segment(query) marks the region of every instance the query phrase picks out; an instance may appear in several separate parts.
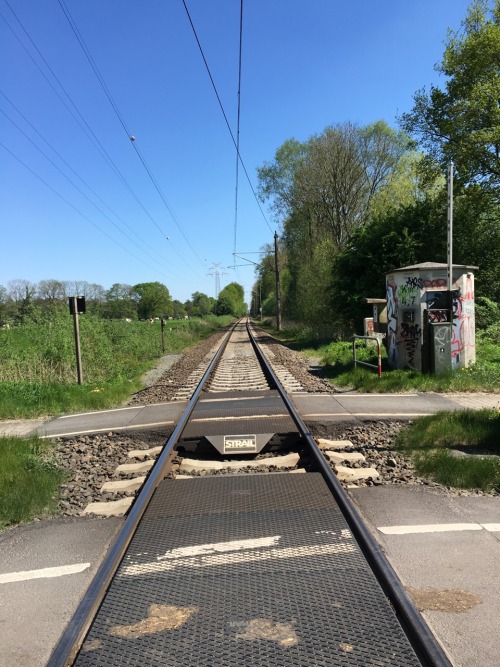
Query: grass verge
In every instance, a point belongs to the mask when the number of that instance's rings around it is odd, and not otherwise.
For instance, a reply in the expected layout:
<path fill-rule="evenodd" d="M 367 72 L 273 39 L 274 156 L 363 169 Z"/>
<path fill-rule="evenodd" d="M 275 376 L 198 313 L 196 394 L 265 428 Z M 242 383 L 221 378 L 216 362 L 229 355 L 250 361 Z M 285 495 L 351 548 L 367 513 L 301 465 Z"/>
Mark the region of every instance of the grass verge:
<path fill-rule="evenodd" d="M 396 448 L 411 455 L 418 474 L 446 486 L 463 489 L 479 489 L 485 492 L 500 492 L 500 414 L 497 410 L 465 410 L 439 413 L 435 415 L 415 419 L 412 425 L 400 432 L 396 441 Z"/>
<path fill-rule="evenodd" d="M 495 392 L 500 386 L 500 344 L 493 342 L 486 336 L 478 335 L 476 341 L 477 364 L 466 369 L 457 370 L 441 376 L 436 376 L 411 370 L 394 370 L 389 367 L 385 348 L 382 345 L 382 378 L 378 377 L 376 371 L 361 367 L 354 368 L 352 342 L 325 342 L 313 337 L 308 331 L 296 330 L 279 331 L 266 327 L 275 336 L 291 348 L 307 356 L 318 360 L 322 368 L 322 375 L 334 385 L 343 388 L 347 387 L 365 393 L 380 393 L 413 391 L 446 393 L 451 392 Z M 377 366 L 376 346 L 366 346 L 358 342 L 356 348 L 357 359 Z"/>
<path fill-rule="evenodd" d="M 64 481 L 64 473 L 51 461 L 50 456 L 51 443 L 36 437 L 23 439 L 13 436 L 0 437 L 0 459 L 2 463 L 0 467 L 0 529 L 13 525 L 30 521 L 36 517 L 46 516 L 53 512 L 57 504 L 59 486 Z"/>

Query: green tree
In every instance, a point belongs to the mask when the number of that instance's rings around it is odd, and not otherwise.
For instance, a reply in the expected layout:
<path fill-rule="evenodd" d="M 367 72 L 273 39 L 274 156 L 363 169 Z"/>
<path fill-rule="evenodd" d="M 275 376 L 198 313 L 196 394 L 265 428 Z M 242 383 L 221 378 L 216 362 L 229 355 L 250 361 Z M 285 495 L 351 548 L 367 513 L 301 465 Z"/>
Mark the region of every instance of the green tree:
<path fill-rule="evenodd" d="M 368 308 L 360 302 L 363 297 L 385 298 L 385 272 L 405 266 L 428 261 L 447 263 L 447 193 L 443 190 L 438 197 L 430 196 L 376 218 L 355 234 L 349 246 L 335 258 L 332 274 L 330 306 L 338 328 L 351 333 L 362 329 L 362 319 L 371 315 Z M 486 193 L 476 186 L 456 198 L 454 210 L 454 237 L 453 258 L 455 263 L 479 266 L 476 276 L 476 295 L 482 295 L 494 300 L 500 300 L 500 228 L 498 207 Z"/>
<path fill-rule="evenodd" d="M 132 297 L 132 286 L 125 284 L 115 283 L 105 293 L 105 301 L 102 310 L 104 317 L 113 319 L 128 318 L 137 319 L 137 303 Z"/>
<path fill-rule="evenodd" d="M 4 325 L 7 322 L 9 309 L 9 303 L 10 299 L 7 290 L 4 286 L 0 285 L 0 326 Z"/>
<path fill-rule="evenodd" d="M 454 161 L 457 171 L 457 180 L 465 184 L 478 183 L 488 186 L 498 193 L 500 179 L 500 0 L 495 0 L 490 12 L 488 0 L 477 0 L 470 5 L 460 33 L 449 31 L 448 38 L 442 62 L 436 66 L 437 71 L 447 78 L 443 89 L 432 85 L 428 93 L 423 88 L 415 94 L 413 110 L 400 116 L 400 126 L 415 138 L 431 159 L 436 161 L 443 170 L 450 160 Z"/>
<path fill-rule="evenodd" d="M 187 315 L 187 311 L 184 304 L 178 300 L 173 300 L 172 304 L 173 310 L 173 317 L 177 319 L 182 319 Z"/>
<path fill-rule="evenodd" d="M 172 300 L 169 291 L 167 287 L 161 283 L 157 282 L 149 282 L 134 285 L 132 294 L 137 300 L 137 311 L 140 318 L 143 319 L 154 317 L 173 316 L 173 309 Z"/>
<path fill-rule="evenodd" d="M 402 160 L 410 151 L 409 138 L 403 132 L 392 129 L 382 120 L 362 128 L 350 122 L 327 127 L 321 134 L 313 136 L 304 144 L 292 139 L 284 143 L 276 153 L 274 162 L 265 164 L 258 171 L 260 197 L 270 200 L 276 216 L 281 216 L 283 231 L 279 252 L 282 314 L 286 318 L 320 326 L 329 321 L 329 281 L 335 256 L 347 247 L 354 233 L 370 219 L 373 207 L 380 209 L 389 204 L 380 197 L 384 189 L 400 187 L 394 176 Z M 275 290 L 274 268 L 270 266 L 273 254 L 270 250 L 260 265 L 259 278 L 265 313 L 271 304 L 270 296 Z"/>
<path fill-rule="evenodd" d="M 36 285 L 27 280 L 21 279 L 11 280 L 7 285 L 9 297 L 12 303 L 12 315 L 15 321 L 21 324 L 35 316 L 35 307 L 33 302 L 36 292 Z"/>
<path fill-rule="evenodd" d="M 213 311 L 216 303 L 215 299 L 212 298 L 203 293 L 196 292 L 192 294 L 191 305 L 191 315 L 199 317 L 204 317 L 208 314 Z"/>
<path fill-rule="evenodd" d="M 306 156 L 308 146 L 307 142 L 300 142 L 292 138 L 285 141 L 276 151 L 273 162 L 265 162 L 262 167 L 257 168 L 258 180 L 258 191 L 260 199 L 264 202 L 270 200 L 275 219 L 279 222 L 291 215 L 297 206 L 295 187 L 296 175 Z"/>
<path fill-rule="evenodd" d="M 236 282 L 232 282 L 224 288 L 219 294 L 216 307 L 216 311 L 218 315 L 230 314 L 236 317 L 241 317 L 246 313 L 247 309 L 246 305 L 244 302 L 244 288 Z"/>
<path fill-rule="evenodd" d="M 298 236 L 303 250 L 305 241 L 310 253 L 316 243 L 329 239 L 339 250 L 345 246 L 355 230 L 366 222 L 372 199 L 385 184 L 401 158 L 409 149 L 409 139 L 401 132 L 396 132 L 383 121 L 378 121 L 363 128 L 349 122 L 328 127 L 320 134 L 312 137 L 302 144 L 291 138 L 278 149 L 273 163 L 266 163 L 258 171 L 260 196 L 264 200 L 270 199 L 275 213 L 282 218 L 285 233 L 289 239 Z"/>

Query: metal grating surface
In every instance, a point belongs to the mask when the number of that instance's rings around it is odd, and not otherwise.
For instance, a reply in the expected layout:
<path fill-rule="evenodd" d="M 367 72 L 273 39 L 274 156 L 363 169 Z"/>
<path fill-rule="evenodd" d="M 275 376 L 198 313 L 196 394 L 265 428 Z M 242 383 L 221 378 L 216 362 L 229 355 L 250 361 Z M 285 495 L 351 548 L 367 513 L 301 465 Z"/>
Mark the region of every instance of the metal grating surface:
<path fill-rule="evenodd" d="M 214 435 L 240 435 L 250 433 L 282 433 L 297 432 L 297 426 L 290 416 L 280 396 L 273 392 L 265 392 L 270 394 L 257 400 L 254 393 L 242 399 L 238 396 L 238 392 L 224 393 L 221 401 L 201 401 L 196 405 L 191 418 L 184 431 L 182 437 L 186 439 Z"/>
<path fill-rule="evenodd" d="M 184 430 L 182 436 L 183 439 L 213 435 L 238 435 L 250 433 L 283 433 L 297 432 L 297 427 L 290 417 L 285 417 L 267 416 L 269 417 L 235 420 L 227 419 L 221 422 L 220 419 L 213 421 L 190 421 Z M 228 418 L 235 415 L 229 414 Z"/>
<path fill-rule="evenodd" d="M 307 666 L 411 666 L 420 664 L 399 626 L 386 599 L 359 550 L 319 474 L 163 481 L 158 489 L 104 601 L 75 666 L 156 665 L 164 667 Z"/>
<path fill-rule="evenodd" d="M 198 413 L 204 413 L 206 410 L 211 412 L 220 409 L 233 410 L 231 409 L 273 410 L 285 411 L 286 408 L 280 396 L 270 396 L 256 397 L 252 396 L 238 399 L 233 398 L 211 399 L 200 400 L 196 405 L 195 410 Z"/>
<path fill-rule="evenodd" d="M 230 417 L 238 418 L 243 417 L 256 417 L 263 416 L 267 417 L 275 415 L 278 416 L 285 416 L 293 422 L 286 408 L 283 404 L 279 405 L 262 405 L 248 404 L 244 406 L 240 405 L 236 406 L 224 402 L 223 404 L 211 405 L 210 409 L 199 410 L 195 408 L 191 417 L 191 421 L 211 419 L 217 419 L 221 420 Z"/>
<path fill-rule="evenodd" d="M 264 389 L 266 390 L 248 390 L 236 391 L 214 392 L 215 393 L 207 392 L 203 392 L 201 396 L 201 400 L 207 400 L 214 401 L 212 400 L 231 399 L 260 398 L 279 398 L 280 402 L 282 400 L 279 393 L 277 390 Z"/>

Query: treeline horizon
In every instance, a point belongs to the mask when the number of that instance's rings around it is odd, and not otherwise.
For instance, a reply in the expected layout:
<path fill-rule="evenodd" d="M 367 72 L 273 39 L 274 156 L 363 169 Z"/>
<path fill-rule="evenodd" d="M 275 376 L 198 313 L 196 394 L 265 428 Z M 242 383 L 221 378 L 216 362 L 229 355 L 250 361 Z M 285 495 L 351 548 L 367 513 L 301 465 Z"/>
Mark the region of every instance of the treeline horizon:
<path fill-rule="evenodd" d="M 107 290 L 99 284 L 82 281 L 62 281 L 55 279 L 42 280 L 36 283 L 23 279 L 16 279 L 8 282 L 6 287 L 0 284 L 0 326 L 21 324 L 50 316 L 55 312 L 68 307 L 70 297 L 76 296 L 85 298 L 86 306 L 88 312 L 110 319 L 137 319 L 142 320 L 158 317 L 181 319 L 186 317 L 204 317 L 209 314 L 239 317 L 246 313 L 247 307 L 244 301 L 244 287 L 234 282 L 223 288 L 216 299 L 198 291 L 193 293 L 190 299 L 184 302 L 172 298 L 167 287 L 159 282 L 149 282 L 132 285 L 121 283 L 115 283 Z"/>

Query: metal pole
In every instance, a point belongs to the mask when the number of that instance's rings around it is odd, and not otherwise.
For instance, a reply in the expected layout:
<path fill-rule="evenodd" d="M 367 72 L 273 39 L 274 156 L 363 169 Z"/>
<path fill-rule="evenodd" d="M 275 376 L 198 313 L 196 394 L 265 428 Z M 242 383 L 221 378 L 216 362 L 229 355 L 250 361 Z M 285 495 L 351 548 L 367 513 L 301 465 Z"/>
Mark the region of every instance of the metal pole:
<path fill-rule="evenodd" d="M 83 384 L 82 366 L 81 359 L 80 344 L 79 327 L 77 296 L 72 297 L 73 311 L 74 328 L 75 346 L 76 356 L 77 370 L 78 384 L 81 385 Z"/>
<path fill-rule="evenodd" d="M 453 305 L 452 289 L 453 275 L 453 192 L 453 172 L 454 166 L 452 160 L 448 166 L 448 195 L 447 238 L 447 287 L 449 294 L 450 322 L 452 321 Z"/>
<path fill-rule="evenodd" d="M 164 355 L 166 347 L 165 342 L 165 319 L 166 318 L 162 317 L 161 322 L 161 329 L 162 347 L 162 351 Z"/>
<path fill-rule="evenodd" d="M 277 244 L 278 236 L 276 231 L 274 235 L 275 255 L 275 268 L 276 290 L 276 317 L 277 323 L 276 327 L 279 332 L 281 329 L 281 317 L 280 310 L 281 312 L 280 297 L 280 283 L 279 279 L 278 256 L 278 248 Z"/>

